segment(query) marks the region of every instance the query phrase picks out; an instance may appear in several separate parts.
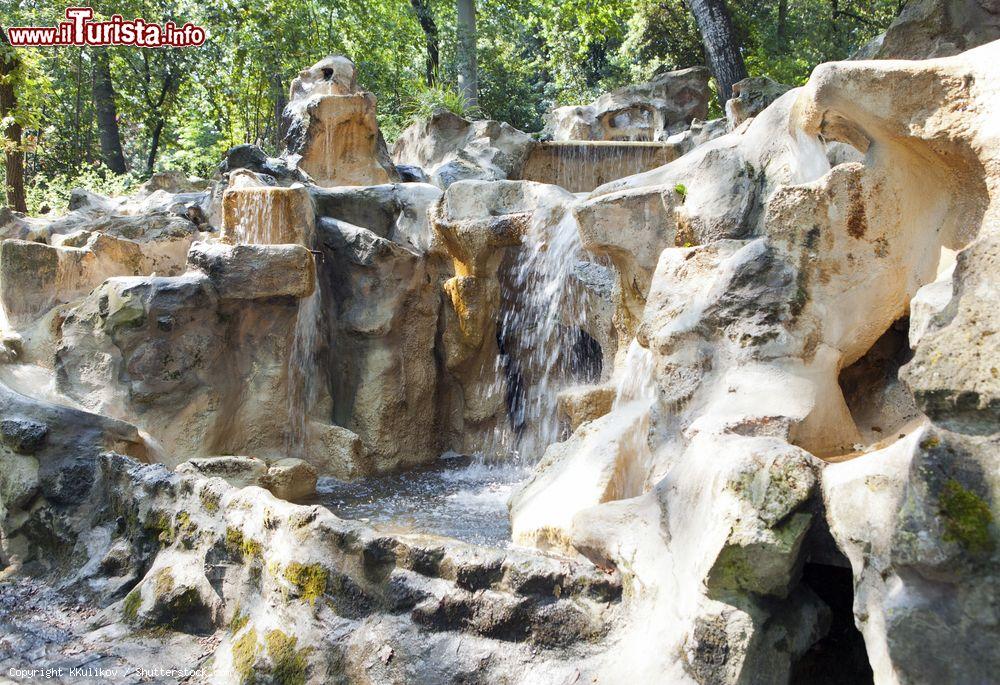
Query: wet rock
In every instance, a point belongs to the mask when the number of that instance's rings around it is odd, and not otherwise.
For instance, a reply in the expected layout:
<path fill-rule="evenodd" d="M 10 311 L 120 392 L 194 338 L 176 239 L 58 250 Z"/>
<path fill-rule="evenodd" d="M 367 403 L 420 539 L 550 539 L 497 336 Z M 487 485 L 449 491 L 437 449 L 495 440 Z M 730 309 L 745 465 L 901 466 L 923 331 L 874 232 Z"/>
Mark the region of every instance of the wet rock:
<path fill-rule="evenodd" d="M 558 403 L 558 410 L 569 422 L 570 430 L 575 431 L 583 422 L 596 420 L 610 411 L 616 395 L 615 389 L 607 386 L 577 386 L 563 391 L 559 394 Z"/>
<path fill-rule="evenodd" d="M 326 187 L 341 185 L 374 185 L 398 180 L 398 175 L 390 158 L 376 119 L 376 97 L 369 92 L 357 90 L 353 62 L 342 56 L 327 57 L 301 73 L 292 84 L 289 97 L 289 111 L 293 114 L 286 140 L 292 162 L 319 185 Z"/>
<path fill-rule="evenodd" d="M 12 417 L 0 420 L 0 439 L 7 447 L 20 454 L 31 455 L 37 453 L 44 444 L 50 428 L 45 424 L 31 419 Z"/>

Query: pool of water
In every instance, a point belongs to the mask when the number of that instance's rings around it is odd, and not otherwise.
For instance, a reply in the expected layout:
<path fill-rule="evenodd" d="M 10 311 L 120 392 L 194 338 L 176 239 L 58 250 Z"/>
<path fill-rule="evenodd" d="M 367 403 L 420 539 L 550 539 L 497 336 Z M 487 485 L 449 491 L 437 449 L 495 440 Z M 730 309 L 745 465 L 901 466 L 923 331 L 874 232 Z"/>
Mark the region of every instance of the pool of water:
<path fill-rule="evenodd" d="M 463 458 L 445 458 L 429 467 L 391 475 L 346 482 L 324 477 L 319 482 L 317 503 L 324 505 L 341 518 L 365 521 L 381 531 L 426 533 L 450 537 L 476 544 L 504 547 L 509 544 L 511 535 L 507 503 L 516 486 L 526 479 L 528 470 L 517 464 L 486 464 Z"/>

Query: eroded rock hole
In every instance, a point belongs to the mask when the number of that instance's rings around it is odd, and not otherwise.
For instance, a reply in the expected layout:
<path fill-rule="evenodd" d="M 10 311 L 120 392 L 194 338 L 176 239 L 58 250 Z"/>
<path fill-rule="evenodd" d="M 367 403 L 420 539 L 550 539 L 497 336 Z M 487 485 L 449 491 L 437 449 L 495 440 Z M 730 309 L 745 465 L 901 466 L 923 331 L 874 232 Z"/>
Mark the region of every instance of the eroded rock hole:
<path fill-rule="evenodd" d="M 802 583 L 808 587 L 830 608 L 830 627 L 825 636 L 810 647 L 794 666 L 789 681 L 791 685 L 866 685 L 873 682 L 873 673 L 869 663 L 863 637 L 854 622 L 853 607 L 854 596 L 852 570 L 848 567 L 814 563 L 806 563 L 803 570 Z"/>
<path fill-rule="evenodd" d="M 853 364 L 843 369 L 839 376 L 839 384 L 852 417 L 866 445 L 895 440 L 919 414 L 910 390 L 899 378 L 899 369 L 911 359 L 912 355 L 908 341 L 909 317 L 902 317 L 893 323 L 862 357 Z"/>

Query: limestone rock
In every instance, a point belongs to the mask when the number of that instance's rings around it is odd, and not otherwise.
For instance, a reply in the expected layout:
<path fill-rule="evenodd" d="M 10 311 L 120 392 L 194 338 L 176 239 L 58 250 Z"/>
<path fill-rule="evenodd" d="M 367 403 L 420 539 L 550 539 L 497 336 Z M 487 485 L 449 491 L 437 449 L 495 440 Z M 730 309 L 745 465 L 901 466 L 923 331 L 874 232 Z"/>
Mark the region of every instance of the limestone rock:
<path fill-rule="evenodd" d="M 561 107 L 552 111 L 547 118 L 546 130 L 556 141 L 579 140 L 606 140 L 649 141 L 660 140 L 687 127 L 693 119 L 706 119 L 710 91 L 708 87 L 709 71 L 703 67 L 693 67 L 659 74 L 648 82 L 630 85 L 602 95 L 590 105 Z"/>
<path fill-rule="evenodd" d="M 853 59 L 908 59 L 912 60 L 951 56 L 993 41 L 1000 39 L 1000 8 L 994 0 L 921 0 L 907 3 L 885 33 L 875 38 L 854 55 Z"/>
<path fill-rule="evenodd" d="M 259 485 L 262 477 L 267 474 L 268 468 L 267 464 L 261 460 L 253 457 L 239 456 L 218 456 L 214 457 L 202 457 L 191 459 L 180 464 L 174 470 L 179 473 L 201 476 L 207 478 L 216 477 L 221 478 L 234 487 L 244 487 L 252 485 Z"/>
<path fill-rule="evenodd" d="M 250 300 L 286 296 L 301 298 L 309 296 L 315 288 L 315 269 L 313 255 L 301 245 L 231 245 L 198 242 L 193 244 L 188 254 L 189 266 L 201 270 L 207 274 L 220 298 L 225 299 L 245 299 Z"/>
<path fill-rule="evenodd" d="M 730 127 L 734 129 L 748 119 L 757 115 L 783 94 L 788 91 L 791 87 L 774 81 L 766 77 L 757 77 L 744 79 L 732 85 L 732 91 L 733 96 L 726 104 L 726 112 Z"/>
<path fill-rule="evenodd" d="M 373 94 L 357 90 L 354 65 L 344 56 L 327 57 L 301 73 L 291 85 L 288 108 L 294 117 L 286 138 L 290 159 L 317 184 L 326 187 L 341 185 L 371 185 L 398 180 L 398 175 L 390 158 L 376 119 L 376 99 Z"/>
<path fill-rule="evenodd" d="M 572 431 L 576 430 L 582 423 L 595 420 L 610 412 L 616 395 L 615 388 L 607 386 L 576 386 L 563 391 L 559 394 L 558 407 L 560 414 L 566 418 Z"/>
<path fill-rule="evenodd" d="M 394 144 L 392 152 L 393 161 L 397 164 L 418 166 L 425 170 L 432 183 L 443 189 L 458 181 L 470 179 L 493 180 L 519 178 L 526 159 L 534 143 L 531 137 L 506 123 L 489 120 L 469 121 L 445 109 L 438 109 L 427 119 L 415 123 L 401 133 Z"/>
<path fill-rule="evenodd" d="M 303 460 L 294 458 L 286 458 L 274 462 L 268 466 L 267 471 L 259 480 L 260 485 L 268 490 L 277 497 L 292 502 L 297 502 L 309 499 L 316 494 L 317 473 L 316 469 Z"/>

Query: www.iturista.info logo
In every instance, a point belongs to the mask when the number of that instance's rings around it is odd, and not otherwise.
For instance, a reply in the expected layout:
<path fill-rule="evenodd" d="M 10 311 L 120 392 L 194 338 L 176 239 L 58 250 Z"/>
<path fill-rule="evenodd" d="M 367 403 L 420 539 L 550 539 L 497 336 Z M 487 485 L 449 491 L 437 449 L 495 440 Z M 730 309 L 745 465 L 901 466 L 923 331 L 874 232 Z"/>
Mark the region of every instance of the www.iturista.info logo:
<path fill-rule="evenodd" d="M 124 45 L 148 48 L 201 46 L 206 40 L 206 30 L 189 22 L 180 27 L 170 20 L 162 24 L 148 22 L 141 18 L 126 20 L 120 15 L 113 15 L 108 21 L 94 21 L 92 7 L 70 7 L 65 10 L 66 21 L 60 22 L 57 26 L 43 27 L 8 27 L 7 32 L 9 43 L 15 47 L 54 46 L 93 46 Z"/>

